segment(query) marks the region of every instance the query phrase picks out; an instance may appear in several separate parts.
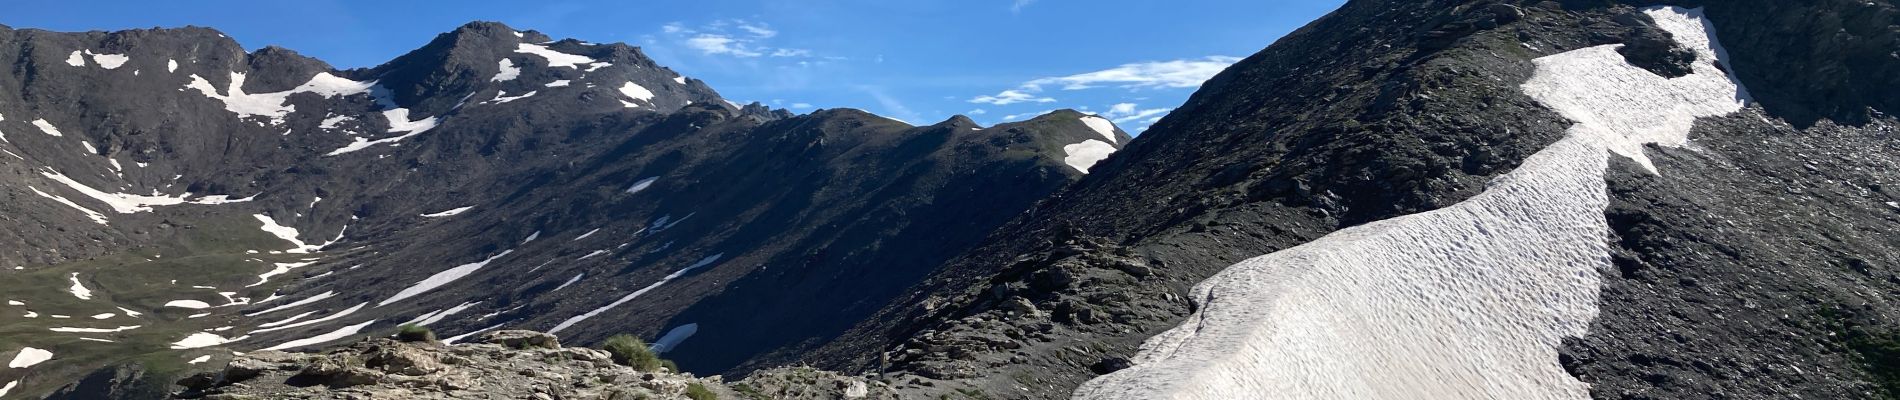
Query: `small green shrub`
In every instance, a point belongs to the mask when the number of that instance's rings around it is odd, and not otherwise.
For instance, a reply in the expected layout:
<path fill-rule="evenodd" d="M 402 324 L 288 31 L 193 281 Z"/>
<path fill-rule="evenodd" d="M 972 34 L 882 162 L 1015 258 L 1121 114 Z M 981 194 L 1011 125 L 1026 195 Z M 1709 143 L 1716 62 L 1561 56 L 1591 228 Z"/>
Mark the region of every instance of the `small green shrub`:
<path fill-rule="evenodd" d="M 718 396 L 700 383 L 692 383 L 687 386 L 686 395 L 689 398 L 693 400 L 716 400 Z"/>
<path fill-rule="evenodd" d="M 663 366 L 663 362 L 645 343 L 635 336 L 624 334 L 609 337 L 603 345 L 603 349 L 611 354 L 614 361 L 618 364 L 628 366 L 643 372 L 654 372 Z"/>
<path fill-rule="evenodd" d="M 430 328 L 413 324 L 404 324 L 399 327 L 396 336 L 398 340 L 405 342 L 435 342 L 437 338 Z"/>
<path fill-rule="evenodd" d="M 677 364 L 673 360 L 667 359 L 660 359 L 660 366 L 666 369 L 666 371 L 671 372 L 677 373 L 681 371 Z"/>

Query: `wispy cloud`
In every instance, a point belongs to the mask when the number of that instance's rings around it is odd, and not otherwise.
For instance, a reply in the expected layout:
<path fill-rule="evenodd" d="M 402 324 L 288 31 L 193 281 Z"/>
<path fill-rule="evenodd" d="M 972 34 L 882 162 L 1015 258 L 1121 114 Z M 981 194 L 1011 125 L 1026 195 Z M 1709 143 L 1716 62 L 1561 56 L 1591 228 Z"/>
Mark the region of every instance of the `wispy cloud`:
<path fill-rule="evenodd" d="M 1164 115 L 1172 111 L 1172 108 L 1164 108 L 1140 109 L 1138 105 L 1134 103 L 1120 103 L 1111 106 L 1109 111 L 1101 115 L 1110 119 L 1117 124 L 1124 124 L 1134 121 L 1149 119 L 1158 120 L 1160 116 Z M 1145 122 L 1151 125 L 1152 122 Z"/>
<path fill-rule="evenodd" d="M 813 51 L 806 49 L 773 46 L 768 40 L 779 36 L 779 32 L 766 23 L 744 20 L 718 20 L 695 28 L 678 22 L 666 24 L 661 27 L 663 33 L 677 40 L 686 47 L 695 50 L 704 55 L 715 56 L 728 56 L 744 58 L 769 57 L 792 58 L 813 58 Z"/>
<path fill-rule="evenodd" d="M 1044 110 L 1040 111 L 1016 114 L 1006 115 L 1001 118 L 1001 121 L 1006 122 L 1011 122 L 1025 120 L 1056 111 L 1057 110 L 1052 109 L 1048 110 Z"/>
<path fill-rule="evenodd" d="M 978 96 L 967 101 L 971 103 L 999 105 L 1006 105 L 1020 103 L 1046 103 L 1055 102 L 1056 98 L 1044 97 L 1031 94 L 1022 90 L 1010 89 L 1012 90 L 1005 90 L 995 95 L 990 95 Z"/>
<path fill-rule="evenodd" d="M 1025 83 L 1023 87 L 1038 90 L 1045 86 L 1059 86 L 1063 90 L 1080 90 L 1106 86 L 1111 86 L 1132 89 L 1181 88 L 1195 88 L 1241 59 L 1237 57 L 1221 56 L 1211 56 L 1199 59 L 1188 59 L 1124 64 L 1113 68 L 1067 76 L 1040 78 Z"/>
<path fill-rule="evenodd" d="M 859 85 L 855 88 L 870 96 L 880 105 L 880 109 L 885 112 L 884 116 L 899 120 L 908 124 L 915 124 L 915 121 L 923 121 L 922 117 L 895 97 L 888 94 L 885 87 L 869 85 Z"/>
<path fill-rule="evenodd" d="M 1036 2 L 1038 0 L 1013 0 L 1010 9 L 1012 13 L 1020 13 L 1022 9 Z"/>

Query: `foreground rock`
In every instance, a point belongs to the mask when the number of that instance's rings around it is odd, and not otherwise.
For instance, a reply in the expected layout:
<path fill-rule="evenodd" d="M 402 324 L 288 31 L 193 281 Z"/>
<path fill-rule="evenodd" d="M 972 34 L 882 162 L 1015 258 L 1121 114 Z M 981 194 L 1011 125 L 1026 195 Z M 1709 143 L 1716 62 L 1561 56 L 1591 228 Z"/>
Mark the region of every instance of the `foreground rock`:
<path fill-rule="evenodd" d="M 434 342 L 404 342 L 391 339 L 370 339 L 316 353 L 257 351 L 236 357 L 221 370 L 195 374 L 175 382 L 185 388 L 172 398 L 195 399 L 657 399 L 759 398 L 769 392 L 771 398 L 892 398 L 880 385 L 849 377 L 793 370 L 761 372 L 762 381 L 728 386 L 719 376 L 703 377 L 669 371 L 645 372 L 615 364 L 607 351 L 581 347 L 562 347 L 553 335 L 528 331 L 493 331 L 471 344 L 446 345 Z"/>

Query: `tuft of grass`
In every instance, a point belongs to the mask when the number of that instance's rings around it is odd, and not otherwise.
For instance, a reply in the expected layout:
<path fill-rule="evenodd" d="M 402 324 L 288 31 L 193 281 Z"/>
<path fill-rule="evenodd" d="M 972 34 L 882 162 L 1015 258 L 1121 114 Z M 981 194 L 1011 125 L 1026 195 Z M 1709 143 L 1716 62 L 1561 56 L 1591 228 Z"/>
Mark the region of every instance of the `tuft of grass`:
<path fill-rule="evenodd" d="M 667 364 L 655 354 L 646 343 L 634 336 L 626 334 L 621 334 L 610 337 L 604 342 L 603 349 L 611 354 L 614 362 L 627 366 L 643 372 L 653 372 Z"/>
<path fill-rule="evenodd" d="M 396 336 L 398 340 L 405 342 L 420 342 L 429 343 L 434 342 L 438 339 L 431 329 L 414 324 L 404 324 L 399 327 Z"/>
<path fill-rule="evenodd" d="M 689 399 L 696 400 L 716 400 L 718 396 L 700 383 L 692 383 L 687 386 L 686 395 Z"/>

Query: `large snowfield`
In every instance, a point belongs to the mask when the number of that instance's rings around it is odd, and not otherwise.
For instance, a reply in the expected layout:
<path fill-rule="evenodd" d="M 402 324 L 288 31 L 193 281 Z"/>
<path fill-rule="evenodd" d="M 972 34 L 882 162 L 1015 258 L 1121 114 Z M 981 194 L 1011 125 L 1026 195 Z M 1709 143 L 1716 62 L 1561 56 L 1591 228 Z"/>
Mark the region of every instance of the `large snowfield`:
<path fill-rule="evenodd" d="M 1526 94 L 1575 122 L 1565 138 L 1526 159 L 1518 169 L 1495 180 L 1482 194 L 1450 207 L 1344 229 L 1309 243 L 1240 262 L 1196 286 L 1191 295 L 1200 308 L 1181 325 L 1147 341 L 1131 367 L 1087 382 L 1073 397 L 1089 399 L 1418 398 L 1586 399 L 1589 387 L 1568 374 L 1557 362 L 1562 339 L 1584 335 L 1596 315 L 1600 271 L 1610 268 L 1605 174 L 1610 152 L 1629 157 L 1656 172 L 1641 151 L 1644 144 L 1682 146 L 1696 118 L 1729 114 L 1743 108 L 1748 94 L 1714 63 L 1725 56 L 1700 10 L 1659 7 L 1644 10 L 1683 45 L 1700 53 L 1692 74 L 1670 80 L 1627 63 L 1611 44 L 1537 58 L 1535 75 L 1521 87 Z"/>

